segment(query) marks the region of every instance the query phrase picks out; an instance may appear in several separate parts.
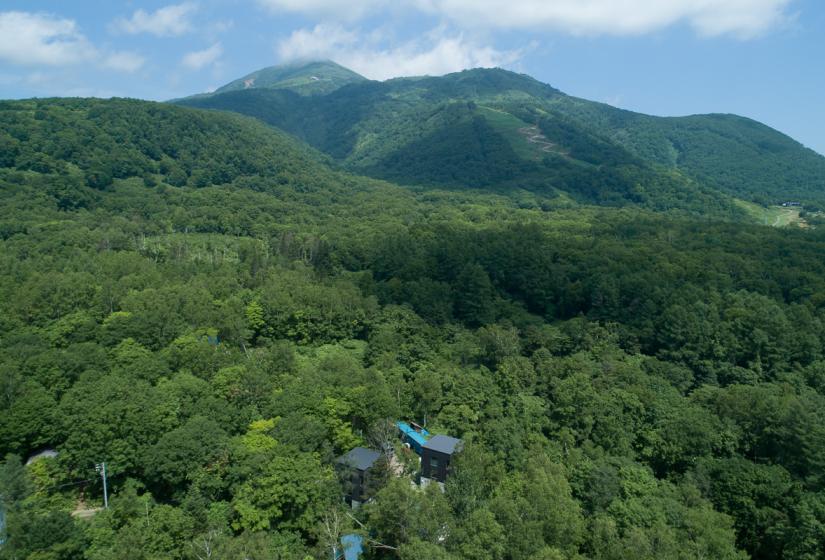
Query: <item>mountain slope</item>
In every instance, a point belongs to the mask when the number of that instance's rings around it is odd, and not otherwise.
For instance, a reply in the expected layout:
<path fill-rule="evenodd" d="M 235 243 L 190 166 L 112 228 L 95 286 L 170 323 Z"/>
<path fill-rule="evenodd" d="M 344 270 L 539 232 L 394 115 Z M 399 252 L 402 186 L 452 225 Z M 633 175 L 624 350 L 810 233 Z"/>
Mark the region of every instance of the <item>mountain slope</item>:
<path fill-rule="evenodd" d="M 665 118 L 648 116 L 570 97 L 561 97 L 555 100 L 559 110 L 581 122 L 588 123 L 639 157 L 682 170 L 706 184 L 736 196 L 768 204 L 790 199 L 821 202 L 825 196 L 825 158 L 785 135 L 757 121 L 731 114 L 715 114 Z"/>
<path fill-rule="evenodd" d="M 537 209 L 541 201 L 526 195 L 511 199 L 477 192 L 464 196 L 453 193 L 427 193 L 426 197 L 400 186 L 334 169 L 329 158 L 289 135 L 242 115 L 198 110 L 161 103 L 122 99 L 36 99 L 0 102 L 0 204 L 5 209 L 0 219 L 0 240 L 42 229 L 43 236 L 62 225 L 68 215 L 82 215 L 89 228 L 97 228 L 99 215 L 115 216 L 109 243 L 134 243 L 137 235 L 163 235 L 177 232 L 252 236 L 269 239 L 292 257 L 311 261 L 320 257 L 318 242 L 296 237 L 295 230 L 317 232 L 332 228 L 351 243 L 365 232 L 392 231 L 407 220 L 460 216 L 462 204 L 476 217 L 520 206 Z"/>
<path fill-rule="evenodd" d="M 658 210 L 679 209 L 695 213 L 731 217 L 740 213 L 730 201 L 675 171 L 645 161 L 606 137 L 561 114 L 547 109 L 562 93 L 531 78 L 500 70 L 472 70 L 437 78 L 416 78 L 354 84 L 324 96 L 306 97 L 284 90 L 252 90 L 228 92 L 203 99 L 182 100 L 183 105 L 242 112 L 288 132 L 331 156 L 352 172 L 411 185 L 430 187 L 471 188 L 504 192 L 525 189 L 550 198 L 562 194 L 583 203 L 610 205 L 637 204 Z"/>
<path fill-rule="evenodd" d="M 131 100 L 45 99 L 0 102 L 0 145 L 3 158 L 0 166 L 25 171 L 62 174 L 81 177 L 87 186 L 98 189 L 107 189 L 116 178 L 143 177 L 149 182 L 161 181 L 173 186 L 201 186 L 229 183 L 245 176 L 252 176 L 283 183 L 333 181 L 334 175 L 315 153 L 289 136 L 248 118 L 230 114 L 212 114 L 165 104 Z"/>
<path fill-rule="evenodd" d="M 204 98 L 181 100 L 184 105 L 240 112 L 255 117 L 292 134 L 328 154 L 353 171 L 409 184 L 508 189 L 518 186 L 549 194 L 560 191 L 582 201 L 612 204 L 640 203 L 655 208 L 724 206 L 727 196 L 765 203 L 794 199 L 825 206 L 825 159 L 771 128 L 738 116 L 710 115 L 675 118 L 651 117 L 568 96 L 532 78 L 499 69 L 477 69 L 434 78 L 403 78 L 380 82 L 355 83 L 327 94 L 308 98 L 283 89 L 231 91 Z M 696 206 L 688 201 L 697 198 L 705 200 Z"/>

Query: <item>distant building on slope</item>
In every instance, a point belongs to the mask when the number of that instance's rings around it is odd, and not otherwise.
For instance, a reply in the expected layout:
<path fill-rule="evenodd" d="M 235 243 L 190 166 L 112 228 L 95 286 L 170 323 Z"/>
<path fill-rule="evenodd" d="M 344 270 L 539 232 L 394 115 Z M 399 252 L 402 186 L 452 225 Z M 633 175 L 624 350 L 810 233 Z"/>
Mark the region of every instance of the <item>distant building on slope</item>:
<path fill-rule="evenodd" d="M 443 485 L 449 475 L 451 462 L 455 453 L 461 450 L 463 446 L 463 442 L 459 439 L 443 435 L 436 435 L 427 441 L 423 446 L 423 451 L 421 457 L 421 485 L 425 486 L 433 481 Z"/>
<path fill-rule="evenodd" d="M 355 509 L 370 498 L 369 491 L 370 471 L 378 460 L 381 454 L 377 451 L 361 447 L 357 447 L 336 460 L 336 468 L 339 472 L 344 482 L 345 488 L 345 501 Z"/>

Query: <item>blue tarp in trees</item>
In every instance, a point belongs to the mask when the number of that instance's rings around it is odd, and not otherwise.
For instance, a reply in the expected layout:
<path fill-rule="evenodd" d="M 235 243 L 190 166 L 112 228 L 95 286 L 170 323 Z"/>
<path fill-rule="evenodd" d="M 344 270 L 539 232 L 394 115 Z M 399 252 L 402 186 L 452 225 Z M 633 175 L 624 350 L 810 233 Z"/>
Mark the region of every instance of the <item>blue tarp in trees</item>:
<path fill-rule="evenodd" d="M 361 536 L 354 534 L 346 535 L 341 538 L 341 542 L 343 547 L 343 556 L 344 560 L 358 560 L 363 552 L 363 539 Z"/>

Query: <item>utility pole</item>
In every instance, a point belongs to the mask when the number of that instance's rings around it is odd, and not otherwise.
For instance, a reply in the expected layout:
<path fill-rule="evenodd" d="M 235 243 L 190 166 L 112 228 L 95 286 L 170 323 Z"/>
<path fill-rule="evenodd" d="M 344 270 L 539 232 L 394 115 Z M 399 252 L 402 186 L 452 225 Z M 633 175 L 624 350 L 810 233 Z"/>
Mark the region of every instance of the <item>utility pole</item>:
<path fill-rule="evenodd" d="M 108 509 L 108 502 L 107 481 L 106 466 L 105 462 L 101 462 L 103 463 L 96 464 L 95 468 L 97 473 L 101 474 L 103 485 L 104 501 L 104 505 L 105 509 Z"/>

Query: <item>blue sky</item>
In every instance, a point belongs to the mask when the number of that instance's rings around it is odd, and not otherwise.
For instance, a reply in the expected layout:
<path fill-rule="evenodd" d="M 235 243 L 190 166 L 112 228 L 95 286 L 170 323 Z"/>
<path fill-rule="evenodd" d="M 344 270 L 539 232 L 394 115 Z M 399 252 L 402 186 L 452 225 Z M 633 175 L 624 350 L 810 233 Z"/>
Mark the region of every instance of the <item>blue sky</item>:
<path fill-rule="evenodd" d="M 533 75 L 567 93 L 650 114 L 673 115 L 728 111 L 755 118 L 784 132 L 825 154 L 825 3 L 820 0 L 287 0 L 75 1 L 3 0 L 0 10 L 0 99 L 42 96 L 123 96 L 162 100 L 210 90 L 258 68 L 297 59 L 331 58 L 373 79 L 415 74 L 436 75 L 476 66 L 500 66 Z"/>

